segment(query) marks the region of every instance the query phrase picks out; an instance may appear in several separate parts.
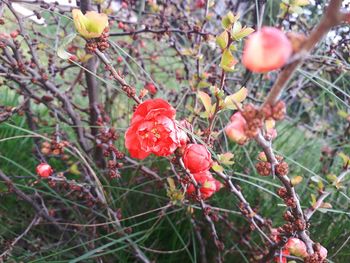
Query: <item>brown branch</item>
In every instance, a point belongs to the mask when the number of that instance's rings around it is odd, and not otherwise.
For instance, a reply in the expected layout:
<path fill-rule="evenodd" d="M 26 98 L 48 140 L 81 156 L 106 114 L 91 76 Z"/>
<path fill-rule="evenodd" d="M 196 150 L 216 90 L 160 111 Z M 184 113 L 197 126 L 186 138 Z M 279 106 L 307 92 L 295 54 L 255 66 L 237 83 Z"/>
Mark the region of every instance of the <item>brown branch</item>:
<path fill-rule="evenodd" d="M 0 256 L 0 262 L 1 262 L 5 261 L 7 257 L 11 252 L 16 244 L 30 231 L 33 226 L 38 224 L 40 221 L 40 217 L 36 216 L 34 218 L 24 231 L 24 232 L 14 239 L 9 246 Z"/>
<path fill-rule="evenodd" d="M 119 74 L 114 68 L 111 63 L 105 55 L 105 54 L 98 50 L 95 50 L 95 53 L 106 66 L 108 71 L 110 71 L 110 72 L 115 80 L 122 86 L 122 88 L 126 87 L 128 88 L 132 88 L 125 80 L 122 76 L 119 75 Z M 141 104 L 141 100 L 135 95 L 129 96 L 132 94 L 129 94 L 125 91 L 123 90 L 125 94 L 132 98 L 137 104 Z"/>
<path fill-rule="evenodd" d="M 331 0 L 321 21 L 311 33 L 309 37 L 305 40 L 299 52 L 295 53 L 295 59 L 282 70 L 267 97 L 262 107 L 266 105 L 274 105 L 278 100 L 283 90 L 286 86 L 298 67 L 299 67 L 306 58 L 309 53 L 330 29 L 344 21 L 345 15 L 340 10 L 342 0 Z M 306 225 L 307 219 L 302 210 L 299 199 L 287 175 L 283 176 L 275 174 L 275 166 L 278 162 L 272 148 L 271 141 L 267 141 L 260 132 L 255 138 L 255 140 L 262 148 L 266 156 L 272 167 L 272 174 L 279 179 L 286 189 L 288 194 L 295 202 L 295 207 L 291 209 L 295 218 L 301 220 L 302 223 Z M 298 231 L 298 236 L 303 240 L 307 247 L 308 253 L 312 254 L 314 253 L 313 246 L 313 242 L 305 230 Z M 273 255 L 278 246 L 270 247 L 270 254 Z M 263 260 L 266 260 L 265 256 Z"/>
<path fill-rule="evenodd" d="M 33 200 L 26 194 L 15 186 L 11 179 L 8 177 L 0 170 L 0 178 L 4 181 L 11 191 L 15 193 L 18 197 L 32 206 L 37 213 L 39 215 L 48 221 L 52 223 L 61 230 L 63 230 L 57 223 L 56 225 L 56 220 L 47 213 L 46 210 Z"/>
<path fill-rule="evenodd" d="M 266 223 L 264 218 L 263 218 L 254 211 L 251 207 L 249 203 L 245 198 L 242 193 L 232 182 L 229 176 L 221 172 L 214 172 L 221 178 L 226 182 L 226 186 L 239 200 L 243 206 L 243 208 L 247 210 L 249 214 L 244 214 L 242 213 L 249 222 L 253 224 L 253 225 L 266 240 L 271 244 L 275 243 L 274 242 L 270 240 L 270 238 L 265 234 L 257 223 L 257 221 L 260 225 L 264 225 Z"/>
<path fill-rule="evenodd" d="M 96 137 L 99 131 L 99 127 L 96 127 L 99 114 L 98 106 L 99 102 L 99 92 L 100 92 L 96 77 L 95 77 L 97 70 L 98 62 L 94 54 L 93 57 L 89 59 L 86 63 L 86 67 L 85 76 L 87 87 L 89 103 L 89 108 L 90 112 L 89 117 L 90 118 L 91 134 Z M 96 162 L 99 167 L 103 167 L 105 164 L 103 156 L 103 153 L 101 148 L 95 146 L 94 149 L 93 155 Z M 80 3 L 81 12 L 85 13 L 91 9 L 91 0 L 82 0 Z"/>
<path fill-rule="evenodd" d="M 347 14 L 340 12 L 340 9 L 342 1 L 340 0 L 331 0 L 325 12 L 325 14 L 316 28 L 311 32 L 310 36 L 306 39 L 301 48 L 299 52 L 294 55 L 295 60 L 286 66 L 280 73 L 277 79 L 267 97 L 263 105 L 263 106 L 269 104 L 274 105 L 278 100 L 283 90 L 286 86 L 298 67 L 302 64 L 309 54 L 309 53 L 316 45 L 326 34 L 331 28 L 343 22 L 346 18 Z"/>
<path fill-rule="evenodd" d="M 220 251 L 222 248 L 223 244 L 220 240 L 217 233 L 214 222 L 212 220 L 208 213 L 207 209 L 208 207 L 201 196 L 200 187 L 194 177 L 186 168 L 181 158 L 178 159 L 178 160 L 181 167 L 186 173 L 186 174 L 195 188 L 196 192 L 196 199 L 199 203 L 204 217 L 211 229 L 211 233 L 213 238 L 214 238 L 215 245 L 217 246 L 219 254 L 219 259 L 218 259 L 221 263 L 221 258 Z"/>

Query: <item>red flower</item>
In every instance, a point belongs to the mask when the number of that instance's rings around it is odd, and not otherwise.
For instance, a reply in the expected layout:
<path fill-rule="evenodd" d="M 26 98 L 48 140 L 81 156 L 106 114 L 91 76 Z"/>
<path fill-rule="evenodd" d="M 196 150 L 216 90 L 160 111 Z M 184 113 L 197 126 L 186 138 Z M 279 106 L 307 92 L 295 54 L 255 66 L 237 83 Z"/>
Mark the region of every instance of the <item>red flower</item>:
<path fill-rule="evenodd" d="M 53 171 L 52 167 L 48 164 L 46 163 L 43 163 L 39 164 L 36 168 L 36 173 L 41 177 L 46 178 L 50 176 L 51 174 L 52 176 Z"/>
<path fill-rule="evenodd" d="M 247 68 L 253 72 L 257 72 L 261 73 L 270 71 L 275 70 L 283 66 L 288 60 L 292 53 L 292 46 L 289 40 L 285 34 L 280 30 L 276 28 L 272 27 L 264 27 L 259 31 L 253 33 L 247 40 L 244 47 L 243 58 L 243 63 Z"/>
<path fill-rule="evenodd" d="M 226 135 L 232 140 L 241 145 L 243 145 L 248 139 L 247 134 L 246 136 L 245 131 L 247 127 L 247 123 L 245 119 L 242 115 L 241 112 L 236 112 L 236 113 L 232 115 L 230 119 L 232 121 L 226 126 L 225 131 Z"/>
<path fill-rule="evenodd" d="M 159 156 L 167 156 L 171 154 L 180 146 L 184 136 L 179 128 L 177 128 L 175 121 L 175 109 L 167 102 L 161 99 L 150 99 L 140 104 L 137 108 L 132 117 L 130 126 L 126 132 L 125 137 L 125 145 L 133 158 L 143 159 L 152 153 Z"/>
<path fill-rule="evenodd" d="M 186 168 L 192 173 L 197 173 L 209 170 L 212 165 L 212 161 L 210 152 L 209 152 L 205 146 L 198 144 L 188 144 L 183 155 L 183 161 Z"/>
<path fill-rule="evenodd" d="M 221 182 L 212 177 L 211 173 L 209 171 L 206 171 L 202 172 L 193 174 L 193 176 L 197 183 L 200 187 L 199 189 L 201 194 L 202 199 L 206 199 L 212 196 L 215 192 L 219 191 L 222 187 L 222 186 Z M 193 184 L 190 184 L 187 189 L 187 193 L 189 194 L 193 194 L 197 191 Z"/>

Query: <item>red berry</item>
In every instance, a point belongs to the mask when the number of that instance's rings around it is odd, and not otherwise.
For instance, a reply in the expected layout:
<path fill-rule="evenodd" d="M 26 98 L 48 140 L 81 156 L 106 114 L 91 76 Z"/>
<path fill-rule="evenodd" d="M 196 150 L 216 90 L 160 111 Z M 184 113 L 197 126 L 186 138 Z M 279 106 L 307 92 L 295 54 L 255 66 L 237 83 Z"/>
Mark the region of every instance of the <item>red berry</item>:
<path fill-rule="evenodd" d="M 120 55 L 117 59 L 117 62 L 120 63 L 124 60 L 123 59 Z"/>
<path fill-rule="evenodd" d="M 48 164 L 46 163 L 43 163 L 39 164 L 36 168 L 36 172 L 40 177 L 45 178 L 46 178 L 52 175 L 53 171 L 52 167 Z"/>

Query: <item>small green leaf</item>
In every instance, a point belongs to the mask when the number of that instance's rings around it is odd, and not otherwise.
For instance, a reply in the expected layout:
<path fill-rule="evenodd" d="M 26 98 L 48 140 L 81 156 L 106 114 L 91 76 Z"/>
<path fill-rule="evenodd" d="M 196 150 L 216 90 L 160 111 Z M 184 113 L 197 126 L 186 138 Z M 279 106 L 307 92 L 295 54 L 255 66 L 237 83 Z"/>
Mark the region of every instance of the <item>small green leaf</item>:
<path fill-rule="evenodd" d="M 210 117 L 210 113 L 211 113 L 214 106 L 211 105 L 211 100 L 210 96 L 206 93 L 201 91 L 198 91 L 198 96 L 202 102 L 205 108 L 205 110 L 208 115 L 208 117 Z"/>
<path fill-rule="evenodd" d="M 236 22 L 235 22 L 233 26 L 231 31 L 231 35 L 234 35 L 241 31 L 242 27 L 241 23 L 238 21 Z"/>
<path fill-rule="evenodd" d="M 232 159 L 234 158 L 234 154 L 230 153 L 232 152 L 226 152 L 228 153 L 220 154 L 218 155 L 218 159 L 221 164 L 230 165 L 234 164 L 234 161 Z"/>
<path fill-rule="evenodd" d="M 229 39 L 229 36 L 227 31 L 225 31 L 227 30 L 223 31 L 220 35 L 216 37 L 216 42 L 221 49 L 223 49 L 227 48 L 228 43 Z"/>
<path fill-rule="evenodd" d="M 238 32 L 234 34 L 232 34 L 232 38 L 237 41 L 240 40 L 249 35 L 255 31 L 253 28 L 247 27 L 245 27 Z"/>
<path fill-rule="evenodd" d="M 214 162 L 212 166 L 212 169 L 217 172 L 223 172 L 224 170 L 224 168 L 216 162 Z"/>
<path fill-rule="evenodd" d="M 225 15 L 222 19 L 222 25 L 224 29 L 228 29 L 230 27 L 236 22 L 239 17 L 238 16 L 234 16 L 234 15 L 231 11 L 226 14 L 228 15 Z"/>
<path fill-rule="evenodd" d="M 225 50 L 222 55 L 220 66 L 222 68 L 226 71 L 231 72 L 235 71 L 234 70 L 234 67 L 237 63 L 236 59 L 234 57 L 230 51 L 231 50 Z"/>
<path fill-rule="evenodd" d="M 237 105 L 240 105 L 246 98 L 248 94 L 248 89 L 244 87 L 240 89 L 240 90 L 233 94 L 228 96 L 224 99 L 224 106 L 226 109 L 230 109 L 234 110 L 237 109 Z"/>

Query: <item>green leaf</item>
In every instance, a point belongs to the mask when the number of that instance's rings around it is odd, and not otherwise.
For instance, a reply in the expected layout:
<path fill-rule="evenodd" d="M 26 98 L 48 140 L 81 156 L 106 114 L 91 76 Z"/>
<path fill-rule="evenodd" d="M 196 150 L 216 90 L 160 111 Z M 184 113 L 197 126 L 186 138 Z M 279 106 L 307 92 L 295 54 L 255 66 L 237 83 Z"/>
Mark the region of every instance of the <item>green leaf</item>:
<path fill-rule="evenodd" d="M 211 84 L 205 81 L 206 80 L 202 80 L 198 83 L 197 88 L 205 88 L 210 86 Z"/>
<path fill-rule="evenodd" d="M 224 168 L 216 162 L 214 162 L 211 168 L 215 171 L 218 172 L 223 172 L 224 170 Z"/>
<path fill-rule="evenodd" d="M 249 35 L 255 31 L 253 28 L 247 27 L 245 27 L 238 32 L 234 34 L 232 34 L 232 38 L 237 41 L 240 40 Z"/>
<path fill-rule="evenodd" d="M 234 158 L 234 154 L 230 153 L 232 152 L 226 152 L 228 153 L 220 154 L 218 155 L 218 159 L 221 164 L 230 165 L 234 164 L 234 161 L 232 159 Z"/>
<path fill-rule="evenodd" d="M 224 106 L 226 109 L 230 109 L 234 110 L 238 108 L 237 107 L 236 105 L 240 105 L 246 98 L 248 94 L 248 89 L 247 89 L 244 87 L 237 92 L 231 95 L 227 96 L 224 100 Z"/>
<path fill-rule="evenodd" d="M 216 42 L 221 49 L 223 49 L 227 48 L 228 43 L 229 39 L 229 36 L 227 31 L 225 31 L 227 30 L 223 31 L 220 35 L 216 37 Z"/>
<path fill-rule="evenodd" d="M 228 29 L 230 27 L 238 20 L 239 16 L 234 16 L 234 15 L 231 11 L 226 14 L 228 15 L 225 15 L 222 19 L 222 25 L 224 29 Z"/>
<path fill-rule="evenodd" d="M 211 100 L 210 96 L 206 93 L 201 91 L 198 91 L 198 96 L 202 102 L 205 108 L 207 115 L 208 113 L 208 117 L 210 116 L 209 114 L 211 113 L 213 106 L 211 104 Z"/>
<path fill-rule="evenodd" d="M 228 72 L 232 72 L 234 71 L 234 67 L 237 63 L 236 59 L 234 57 L 230 51 L 231 50 L 225 50 L 223 53 L 221 60 L 220 67 L 224 69 L 224 70 Z"/>
<path fill-rule="evenodd" d="M 235 23 L 234 24 L 232 28 L 231 33 L 233 35 L 234 35 L 241 31 L 242 27 L 241 23 L 238 21 Z"/>
<path fill-rule="evenodd" d="M 57 52 L 58 57 L 60 57 L 62 59 L 66 60 L 72 56 L 73 55 L 66 51 L 66 47 L 71 43 L 76 36 L 76 35 L 77 34 L 73 33 L 67 36 L 62 40 L 62 44 L 58 47 Z"/>

